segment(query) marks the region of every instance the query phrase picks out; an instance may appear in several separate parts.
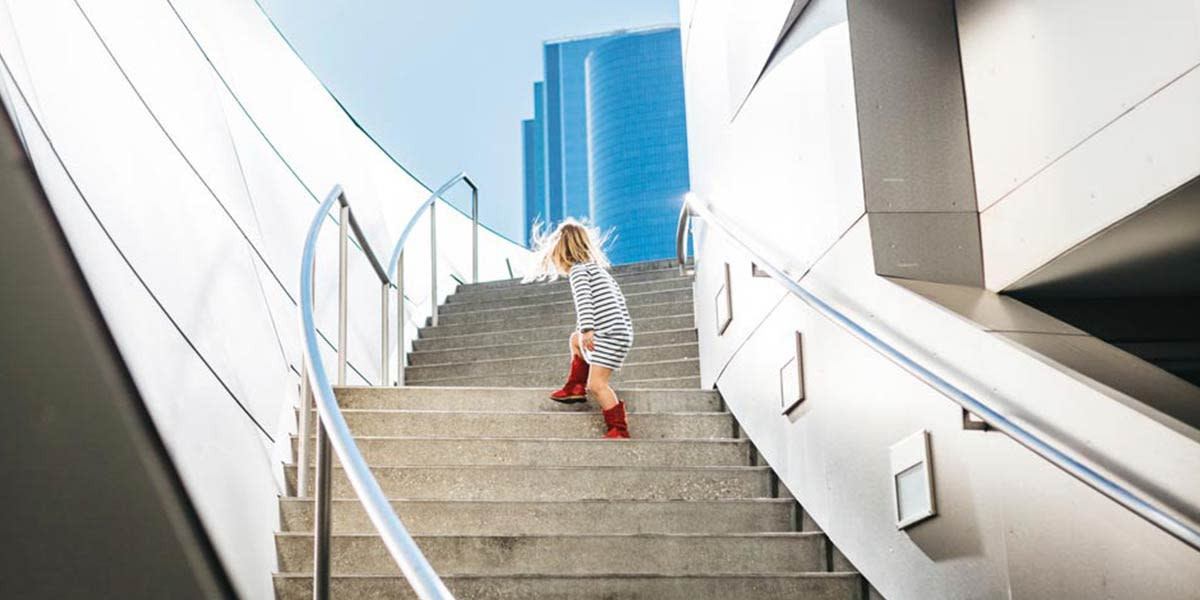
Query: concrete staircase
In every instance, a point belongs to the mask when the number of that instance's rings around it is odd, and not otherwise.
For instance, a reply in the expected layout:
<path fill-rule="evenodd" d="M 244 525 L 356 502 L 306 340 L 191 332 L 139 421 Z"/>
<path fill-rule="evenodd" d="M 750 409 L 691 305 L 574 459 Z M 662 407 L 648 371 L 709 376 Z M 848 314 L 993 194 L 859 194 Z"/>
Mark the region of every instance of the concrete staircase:
<path fill-rule="evenodd" d="M 798 598 L 864 600 L 867 594 L 863 580 L 780 487 L 769 467 L 756 465 L 754 451 L 715 392 L 699 390 L 696 336 L 692 315 L 692 281 L 663 261 L 614 268 L 635 321 L 636 343 L 615 387 L 629 406 L 632 441 L 600 440 L 604 424 L 594 404 L 564 406 L 546 399 L 547 392 L 561 384 L 568 361 L 566 339 L 573 327 L 573 310 L 566 282 L 523 285 L 509 281 L 462 285 L 442 308 L 439 326 L 423 328 L 410 356 L 406 388 L 343 388 L 337 396 L 360 447 L 404 523 L 457 598 L 639 598 L 700 600 L 710 598 Z M 332 595 L 342 598 L 413 598 L 342 474 L 334 474 Z M 277 536 L 279 572 L 274 578 L 279 599 L 311 598 L 313 503 L 307 498 L 281 498 L 281 531 Z M 289 489 L 294 489 L 295 467 L 287 470 Z"/>

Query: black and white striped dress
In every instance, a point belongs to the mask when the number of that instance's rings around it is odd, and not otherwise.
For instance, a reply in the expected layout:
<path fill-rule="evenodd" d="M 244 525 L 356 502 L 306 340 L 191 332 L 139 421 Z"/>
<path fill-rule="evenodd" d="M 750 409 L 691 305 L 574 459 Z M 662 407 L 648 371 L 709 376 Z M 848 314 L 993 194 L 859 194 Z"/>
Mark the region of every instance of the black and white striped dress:
<path fill-rule="evenodd" d="M 581 333 L 594 329 L 594 351 L 584 350 L 584 358 L 589 364 L 607 367 L 615 370 L 621 367 L 633 343 L 633 327 L 625 299 L 615 279 L 605 270 L 592 261 L 572 265 L 569 277 L 577 318 L 577 328 Z"/>

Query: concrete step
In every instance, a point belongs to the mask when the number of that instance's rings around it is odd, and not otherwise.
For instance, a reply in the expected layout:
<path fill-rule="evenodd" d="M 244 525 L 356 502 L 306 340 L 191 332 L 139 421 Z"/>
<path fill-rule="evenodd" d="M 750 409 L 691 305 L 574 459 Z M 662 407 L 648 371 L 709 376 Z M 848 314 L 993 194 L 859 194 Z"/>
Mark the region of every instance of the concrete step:
<path fill-rule="evenodd" d="M 367 436 L 354 439 L 369 464 L 397 466 L 448 465 L 605 466 L 748 466 L 750 456 L 748 440 L 740 439 L 700 439 L 692 440 L 636 439 L 616 444 L 604 439 L 565 439 L 485 437 L 447 437 L 443 438 L 413 437 Z M 298 445 L 299 437 L 291 436 L 294 450 Z"/>
<path fill-rule="evenodd" d="M 780 533 L 730 534 L 567 534 L 500 536 L 433 535 L 414 536 L 415 541 L 437 572 L 470 573 L 474 575 L 505 575 L 549 572 L 568 575 L 610 573 L 649 574 L 663 572 L 702 574 L 715 571 L 742 573 L 762 571 L 823 571 L 825 566 L 825 535 L 813 533 L 786 532 Z M 339 534 L 331 537 L 331 571 L 335 574 L 401 574 L 380 538 L 372 534 Z M 311 571 L 313 538 L 309 532 L 275 534 L 279 568 L 283 572 Z"/>
<path fill-rule="evenodd" d="M 570 365 L 569 352 L 560 346 L 556 351 L 540 356 L 514 357 L 501 353 L 482 359 L 457 358 L 449 363 L 408 366 L 405 370 L 405 381 L 410 383 L 454 377 L 497 375 L 543 371 L 558 373 L 565 379 Z M 699 359 L 698 344 L 675 344 L 659 346 L 647 346 L 636 343 L 626 358 L 626 368 L 630 368 L 640 363 Z"/>
<path fill-rule="evenodd" d="M 797 506 L 789 499 L 751 499 L 684 501 L 639 501 L 617 500 L 565 501 L 424 501 L 394 500 L 391 505 L 413 535 L 459 534 L 466 535 L 507 535 L 611 533 L 746 533 L 794 530 Z M 376 533 L 359 500 L 333 500 L 333 532 L 338 533 Z M 314 523 L 311 499 L 281 498 L 280 503 L 281 527 L 283 531 L 311 531 Z"/>
<path fill-rule="evenodd" d="M 338 387 L 336 393 L 340 406 L 346 409 L 468 410 L 525 412 L 536 411 L 584 412 L 596 410 L 595 403 L 563 404 L 549 400 L 547 388 L 434 387 L 390 387 Z M 721 397 L 716 391 L 692 389 L 654 390 L 629 390 L 618 388 L 617 395 L 625 401 L 630 412 L 720 412 L 722 408 Z"/>
<path fill-rule="evenodd" d="M 523 286 L 518 288 L 490 290 L 467 293 L 456 293 L 447 297 L 446 302 L 442 307 L 443 314 L 454 312 L 548 303 L 570 301 L 573 297 L 568 289 L 548 292 Z M 627 295 L 632 295 L 665 291 L 689 291 L 693 288 L 691 278 L 681 278 L 628 284 L 622 287 L 622 292 Z"/>
<path fill-rule="evenodd" d="M 387 497 L 417 500 L 513 500 L 533 501 L 556 500 L 705 500 L 766 497 L 770 495 L 770 473 L 767 467 L 554 467 L 453 465 L 421 467 L 373 467 L 372 471 Z M 340 468 L 335 468 L 332 484 L 334 497 L 348 499 L 356 497 Z M 296 466 L 286 466 L 287 489 L 295 490 Z"/>
<path fill-rule="evenodd" d="M 672 378 L 661 378 L 634 380 L 623 381 L 620 385 L 625 389 L 653 390 L 658 389 L 700 389 L 701 385 L 701 379 L 697 376 L 692 377 Z"/>
<path fill-rule="evenodd" d="M 479 346 L 487 346 L 556 340 L 565 345 L 570 335 L 575 329 L 574 320 L 568 322 L 531 327 L 525 329 L 501 331 L 470 331 L 470 326 L 438 327 L 424 327 L 419 332 L 419 338 L 412 341 L 415 351 L 440 350 Z M 695 329 L 693 316 L 690 311 L 686 314 L 640 319 L 634 322 L 635 338 L 639 339 L 644 333 L 685 329 Z"/>
<path fill-rule="evenodd" d="M 357 436 L 438 437 L 538 437 L 544 439 L 597 439 L 607 431 L 601 412 L 528 412 L 438 411 L 376 410 L 342 410 L 351 431 Z M 628 415 L 630 434 L 636 439 L 717 439 L 733 437 L 733 417 L 727 413 L 701 412 L 697 413 L 632 413 Z"/>
<path fill-rule="evenodd" d="M 518 343 L 513 344 L 509 343 L 487 346 L 471 346 L 454 349 L 410 352 L 408 356 L 409 365 L 416 366 L 494 359 L 499 357 L 510 358 L 555 355 L 565 355 L 568 351 L 568 340 L 564 337 L 550 340 Z M 635 342 L 635 349 L 649 347 L 697 343 L 697 332 L 693 329 L 674 330 L 638 333 Z"/>
<path fill-rule="evenodd" d="M 693 575 L 662 573 L 639 575 L 616 573 L 572 576 L 551 574 L 488 576 L 444 574 L 443 580 L 458 600 L 509 599 L 568 600 L 716 600 L 743 599 L 766 600 L 864 600 L 862 577 L 855 573 L 794 573 L 723 574 L 716 572 Z M 330 589 L 332 596 L 342 598 L 369 598 L 373 600 L 416 599 L 403 577 L 379 575 L 333 576 Z M 311 574 L 276 574 L 275 579 L 278 600 L 306 600 L 311 598 Z"/>
<path fill-rule="evenodd" d="M 634 282 L 668 279 L 684 279 L 692 276 L 681 274 L 678 268 L 665 263 L 657 265 L 644 267 L 620 266 L 609 268 L 610 272 L 619 283 Z M 519 278 L 473 283 L 460 284 L 455 290 L 456 294 L 518 287 L 543 288 L 558 285 L 564 285 L 566 277 L 560 277 L 553 282 L 542 282 L 522 283 Z"/>
<path fill-rule="evenodd" d="M 574 315 L 574 301 L 569 300 L 542 304 L 527 304 L 502 308 L 486 308 L 478 310 L 456 311 L 447 313 L 439 312 L 439 325 L 454 325 L 470 323 L 478 323 L 527 317 L 545 317 L 565 314 Z M 671 303 L 692 303 L 692 293 L 690 289 L 681 291 L 675 290 L 671 291 L 651 292 L 633 295 L 626 295 L 627 306 L 632 314 L 641 307 L 649 305 L 659 305 Z M 426 325 L 431 325 L 431 317 L 427 319 Z"/>
<path fill-rule="evenodd" d="M 651 387 L 681 389 L 699 389 L 699 364 L 697 359 L 681 359 L 681 360 L 627 364 L 611 378 L 615 387 L 634 388 Z M 525 386 L 541 386 L 553 390 L 562 386 L 566 374 L 562 367 L 548 364 L 541 370 L 525 372 L 512 372 L 496 375 L 465 375 L 446 378 L 406 380 L 409 385 L 465 386 L 497 386 L 502 387 Z"/>
<path fill-rule="evenodd" d="M 442 335 L 462 335 L 524 329 L 557 325 L 575 325 L 575 315 L 573 309 L 557 310 L 552 312 L 519 317 L 491 319 L 483 321 L 464 323 L 447 322 L 435 327 L 424 327 L 419 330 L 419 337 L 438 336 L 438 330 L 443 330 Z M 693 302 L 689 299 L 685 301 L 668 302 L 628 307 L 636 333 L 640 320 L 659 317 L 686 315 L 691 315 L 693 311 Z"/>

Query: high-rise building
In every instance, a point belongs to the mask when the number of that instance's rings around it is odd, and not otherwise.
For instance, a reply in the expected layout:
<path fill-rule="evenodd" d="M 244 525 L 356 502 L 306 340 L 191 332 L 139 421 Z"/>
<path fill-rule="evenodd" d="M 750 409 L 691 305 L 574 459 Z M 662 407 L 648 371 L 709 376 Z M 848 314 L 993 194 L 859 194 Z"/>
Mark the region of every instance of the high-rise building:
<path fill-rule="evenodd" d="M 675 250 L 670 232 L 675 226 L 684 193 L 690 188 L 679 29 L 671 28 L 620 36 L 596 48 L 586 60 L 590 217 L 599 228 L 616 233 L 608 255 L 615 264 L 669 257 Z"/>
<path fill-rule="evenodd" d="M 553 220 L 546 195 L 545 151 L 544 82 L 536 82 L 533 89 L 534 105 L 534 118 L 522 121 L 524 185 L 524 205 L 525 209 L 524 230 L 526 245 L 531 243 L 534 224 L 538 222 L 549 222 Z"/>
<path fill-rule="evenodd" d="M 526 237 L 537 218 L 552 224 L 566 217 L 589 218 L 615 234 L 610 253 L 615 262 L 626 262 L 670 256 L 670 246 L 657 238 L 665 228 L 672 227 L 683 193 L 688 189 L 688 166 L 679 29 L 675 26 L 611 32 L 546 42 L 544 46 L 544 82 L 535 83 L 535 116 L 524 127 Z"/>

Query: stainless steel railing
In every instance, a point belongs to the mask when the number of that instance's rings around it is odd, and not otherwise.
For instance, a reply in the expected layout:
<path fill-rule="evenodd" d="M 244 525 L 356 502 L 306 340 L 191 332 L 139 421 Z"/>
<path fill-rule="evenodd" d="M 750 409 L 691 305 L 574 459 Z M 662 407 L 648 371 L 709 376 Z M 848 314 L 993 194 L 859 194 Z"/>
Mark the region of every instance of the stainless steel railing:
<path fill-rule="evenodd" d="M 437 263 L 436 200 L 458 182 L 465 182 L 472 190 L 472 281 L 478 281 L 478 188 L 465 173 L 460 173 L 447 182 L 418 207 L 400 237 L 386 267 L 380 262 L 363 232 L 341 187 L 336 185 L 326 197 L 312 220 L 303 249 L 300 283 L 300 308 L 304 349 L 301 385 L 300 433 L 297 476 L 297 495 L 308 496 L 311 455 L 309 430 L 314 404 L 318 418 L 316 423 L 314 501 L 314 598 L 324 600 L 329 597 L 330 573 L 329 549 L 331 530 L 332 451 L 336 452 L 347 477 L 391 555 L 418 596 L 424 599 L 449 599 L 453 597 L 426 559 L 395 513 L 355 443 L 340 409 L 331 383 L 321 358 L 314 313 L 314 299 L 316 246 L 323 222 L 335 203 L 339 205 L 337 385 L 345 385 L 348 360 L 348 245 L 350 232 L 354 234 L 381 286 L 381 385 L 391 384 L 388 374 L 390 343 L 388 316 L 391 289 L 396 288 L 398 309 L 397 382 L 403 385 L 405 356 L 404 334 L 406 315 L 403 288 L 403 257 L 405 241 L 427 209 L 430 214 L 431 240 L 431 296 L 434 325 L 437 321 Z"/>
<path fill-rule="evenodd" d="M 1118 503 L 1152 524 L 1195 549 L 1200 550 L 1200 528 L 1174 515 L 1159 502 L 1139 490 L 1132 490 L 1072 457 L 1052 443 L 1001 414 L 983 401 L 960 389 L 916 360 L 906 355 L 812 293 L 778 267 L 742 235 L 689 192 L 681 208 L 676 235 L 676 250 L 680 268 L 684 268 L 687 251 L 686 242 L 691 219 L 697 217 L 714 226 L 752 258 L 758 267 L 817 312 L 844 328 L 878 352 L 901 366 L 984 422 L 991 428 L 1001 432 L 1073 477 Z"/>

